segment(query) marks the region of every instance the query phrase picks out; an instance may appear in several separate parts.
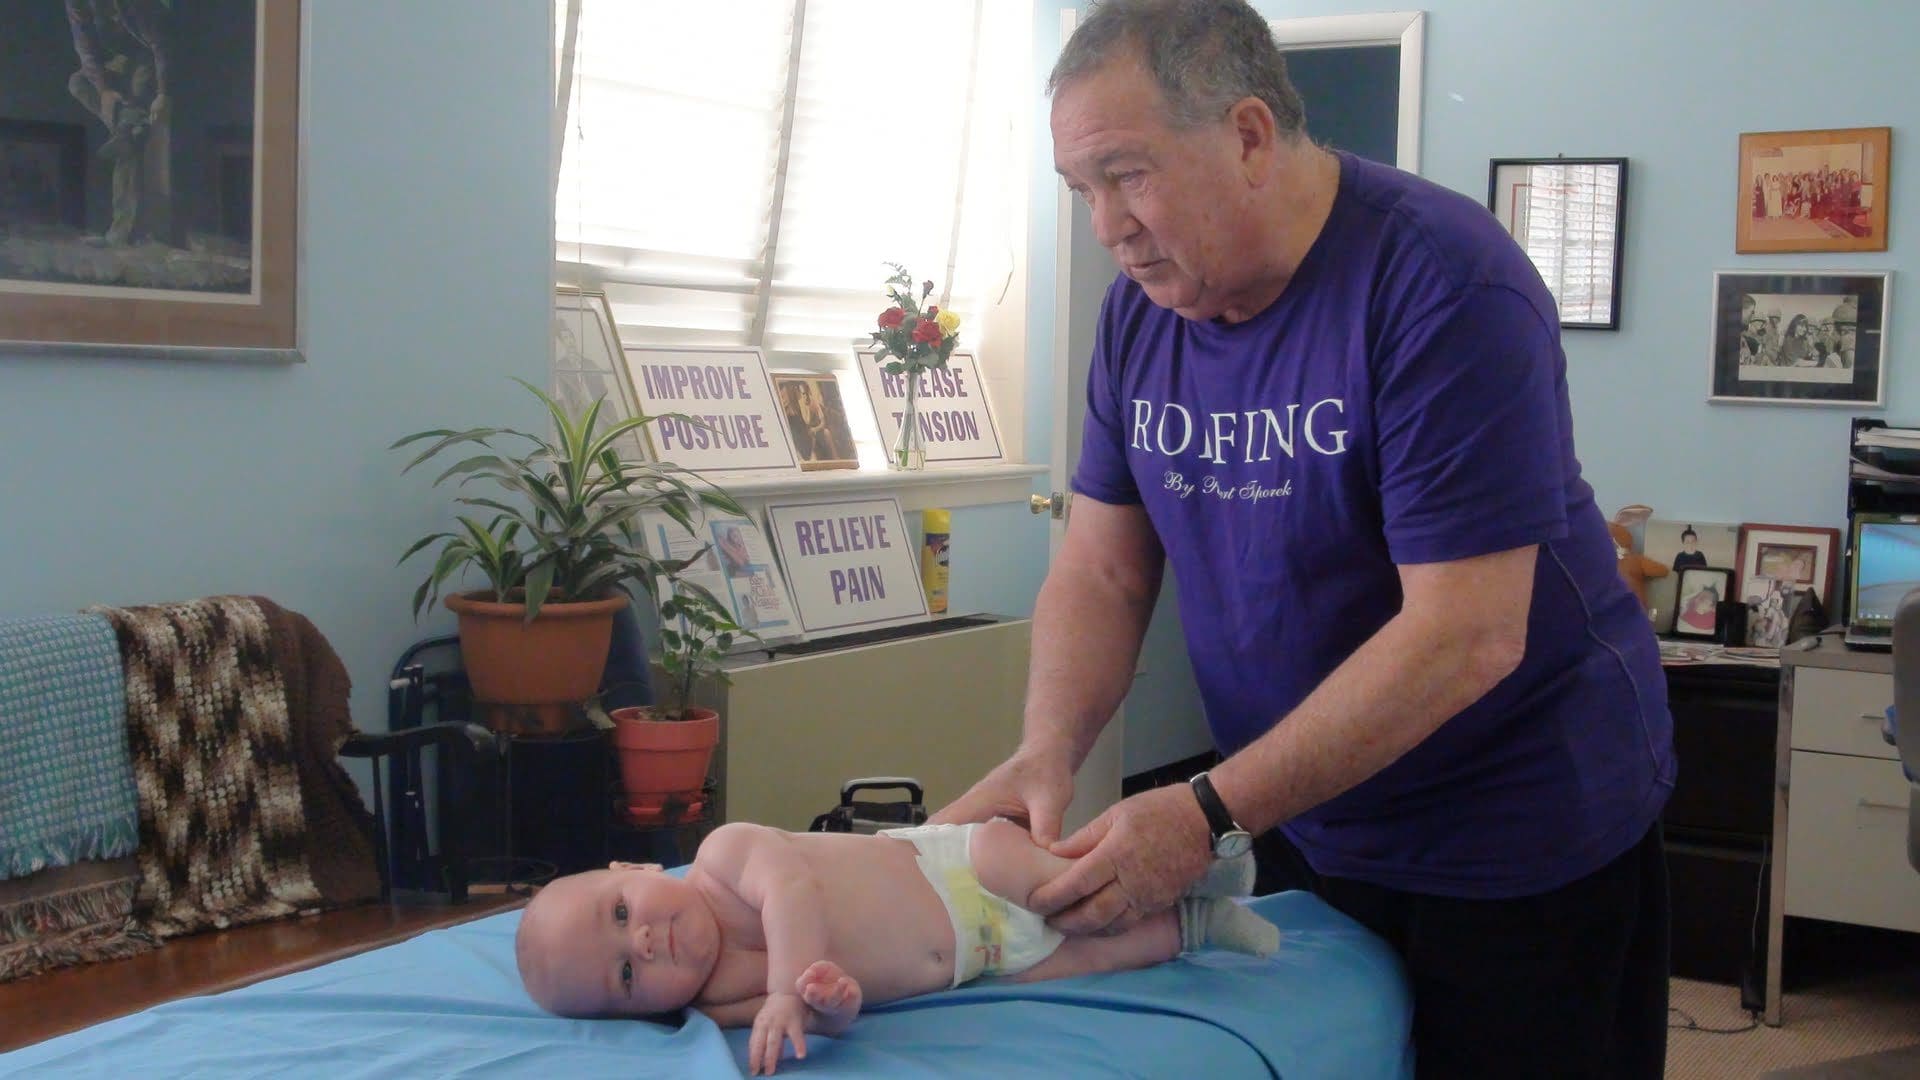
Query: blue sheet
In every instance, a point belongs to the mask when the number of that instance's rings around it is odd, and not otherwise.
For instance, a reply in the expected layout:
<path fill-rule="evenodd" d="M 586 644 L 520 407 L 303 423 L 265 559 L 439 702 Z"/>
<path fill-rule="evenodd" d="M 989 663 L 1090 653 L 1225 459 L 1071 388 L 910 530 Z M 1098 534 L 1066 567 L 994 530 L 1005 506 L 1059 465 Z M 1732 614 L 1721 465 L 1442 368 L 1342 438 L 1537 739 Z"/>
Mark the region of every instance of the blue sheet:
<path fill-rule="evenodd" d="M 1399 963 L 1383 943 L 1309 894 L 1285 893 L 1252 902 L 1284 932 L 1281 953 L 1267 960 L 1211 951 L 1144 970 L 1019 986 L 978 984 L 872 1009 L 841 1039 L 810 1038 L 807 1062 L 782 1061 L 779 1076 L 839 1078 L 1169 1076 L 1363 1079 L 1411 1077 L 1410 999 Z M 514 911 L 219 995 L 174 1002 L 0 1056 L 0 1076 L 121 1077 L 132 1075 L 381 1077 L 614 1075 L 671 1078 L 744 1076 L 746 1031 L 722 1031 L 697 1013 L 677 1028 L 635 1020 L 573 1021 L 543 1015 L 522 992 L 513 963 Z"/>

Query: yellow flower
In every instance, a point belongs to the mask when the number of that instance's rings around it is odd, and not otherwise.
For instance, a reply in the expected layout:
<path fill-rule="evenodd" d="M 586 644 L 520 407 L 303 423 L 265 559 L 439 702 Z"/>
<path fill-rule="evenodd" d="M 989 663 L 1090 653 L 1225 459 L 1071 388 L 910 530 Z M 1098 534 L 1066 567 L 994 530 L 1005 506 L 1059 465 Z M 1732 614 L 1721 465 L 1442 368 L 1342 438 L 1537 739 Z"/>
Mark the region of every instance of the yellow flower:
<path fill-rule="evenodd" d="M 941 310 L 936 317 L 936 321 L 944 336 L 952 336 L 957 330 L 961 323 L 960 316 L 949 310 Z"/>

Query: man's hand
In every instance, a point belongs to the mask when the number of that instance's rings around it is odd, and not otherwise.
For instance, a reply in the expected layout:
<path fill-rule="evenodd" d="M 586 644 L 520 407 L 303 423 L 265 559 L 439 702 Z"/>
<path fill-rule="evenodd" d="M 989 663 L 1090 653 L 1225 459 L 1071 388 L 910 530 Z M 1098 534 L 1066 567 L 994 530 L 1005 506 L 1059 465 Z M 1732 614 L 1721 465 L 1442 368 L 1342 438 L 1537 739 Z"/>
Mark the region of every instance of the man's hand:
<path fill-rule="evenodd" d="M 1026 825 L 1035 843 L 1044 847 L 1058 840 L 1063 813 L 1073 794 L 1073 767 L 1070 751 L 1064 746 L 1023 746 L 959 798 L 931 817 L 931 824 L 957 824 L 988 821 L 998 815 Z"/>
<path fill-rule="evenodd" d="M 1192 792 L 1184 785 L 1171 785 L 1138 794 L 1115 805 L 1071 837 L 1051 846 L 1052 854 L 1077 860 L 1073 866 L 1031 893 L 1028 906 L 1065 935 L 1123 932 L 1149 915 L 1172 906 L 1206 871 L 1212 859 L 1209 825 Z"/>
<path fill-rule="evenodd" d="M 833 961 L 823 960 L 810 965 L 796 983 L 796 992 L 815 1013 L 814 1030 L 819 1034 L 836 1035 L 845 1030 L 859 1014 L 864 999 L 858 982 Z"/>
<path fill-rule="evenodd" d="M 773 1075 L 787 1042 L 791 1041 L 798 1059 L 806 1058 L 805 1030 L 809 1016 L 809 1007 L 796 992 L 769 994 L 754 1020 L 749 1041 L 750 1075 Z"/>

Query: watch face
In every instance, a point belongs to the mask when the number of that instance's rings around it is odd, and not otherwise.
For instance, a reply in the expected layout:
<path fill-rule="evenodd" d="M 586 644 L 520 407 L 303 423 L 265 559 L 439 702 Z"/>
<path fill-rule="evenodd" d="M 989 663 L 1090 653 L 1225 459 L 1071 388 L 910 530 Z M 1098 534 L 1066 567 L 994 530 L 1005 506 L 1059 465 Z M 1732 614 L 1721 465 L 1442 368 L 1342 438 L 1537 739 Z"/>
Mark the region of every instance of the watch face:
<path fill-rule="evenodd" d="M 1241 830 L 1233 830 L 1222 835 L 1214 842 L 1214 851 L 1217 858 L 1226 859 L 1238 858 L 1251 850 L 1252 838 L 1250 834 Z"/>

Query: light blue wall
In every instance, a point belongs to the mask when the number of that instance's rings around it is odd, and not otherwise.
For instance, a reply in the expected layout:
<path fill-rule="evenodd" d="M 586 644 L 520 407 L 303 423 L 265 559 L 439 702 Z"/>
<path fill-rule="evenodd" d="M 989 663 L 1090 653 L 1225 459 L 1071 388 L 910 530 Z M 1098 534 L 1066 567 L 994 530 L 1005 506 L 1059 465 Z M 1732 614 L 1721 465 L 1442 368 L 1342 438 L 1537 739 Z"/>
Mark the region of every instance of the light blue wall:
<path fill-rule="evenodd" d="M 304 189 L 307 229 L 303 261 L 307 363 L 292 365 L 0 356 L 0 615 L 69 611 L 92 603 L 135 604 L 234 592 L 263 594 L 312 618 L 346 660 L 355 683 L 354 717 L 363 728 L 384 728 L 386 668 L 407 641 L 451 626 L 443 614 L 416 628 L 408 611 L 416 570 L 393 565 L 408 543 L 445 522 L 445 499 L 429 496 L 425 478 L 397 477 L 399 458 L 383 449 L 399 435 L 431 426 L 537 422 L 531 400 L 508 376 L 543 382 L 547 368 L 552 223 L 549 155 L 552 26 L 545 0 L 311 0 L 306 6 Z"/>
<path fill-rule="evenodd" d="M 1920 425 L 1920 317 L 1920 281 L 1904 274 L 1920 251 L 1920 169 L 1902 148 L 1920 127 L 1911 43 L 1920 37 L 1920 5 L 1863 0 L 1827 0 L 1813 16 L 1805 4 L 1774 0 L 1620 0 L 1605 4 L 1525 3 L 1514 0 L 1428 0 L 1422 174 L 1483 200 L 1490 157 L 1540 155 L 1625 156 L 1631 159 L 1621 331 L 1571 332 L 1565 337 L 1580 456 L 1604 510 L 1642 501 L 1666 517 L 1842 526 L 1848 409 L 1709 405 L 1706 400 L 1710 286 L 1714 269 L 1838 268 L 1895 269 L 1894 308 L 1889 324 L 1886 419 Z M 1890 210 L 1892 249 L 1885 253 L 1740 256 L 1733 254 L 1737 140 L 1740 132 L 1882 125 L 1895 128 Z M 1053 183 L 1049 152 L 1035 151 L 1032 355 L 1046 358 L 1052 338 Z M 1271 19 L 1362 13 L 1404 6 L 1370 0 L 1254 0 Z M 1035 26 L 1038 71 L 1057 53 L 1056 0 L 1039 0 Z M 1050 412 L 1049 365 L 1036 362 L 1030 407 L 1037 426 Z"/>

